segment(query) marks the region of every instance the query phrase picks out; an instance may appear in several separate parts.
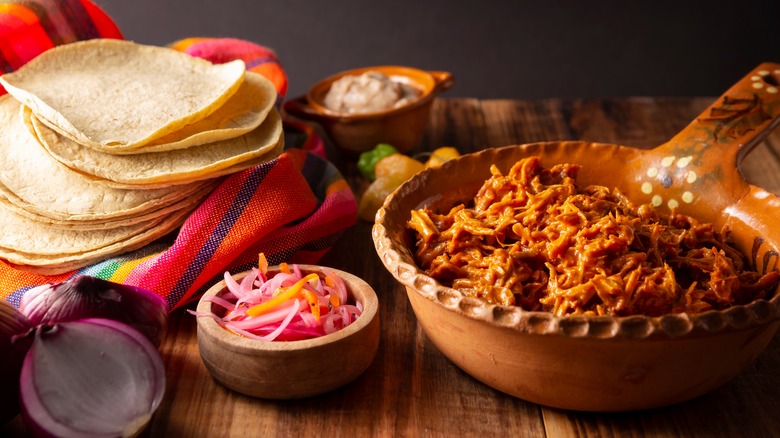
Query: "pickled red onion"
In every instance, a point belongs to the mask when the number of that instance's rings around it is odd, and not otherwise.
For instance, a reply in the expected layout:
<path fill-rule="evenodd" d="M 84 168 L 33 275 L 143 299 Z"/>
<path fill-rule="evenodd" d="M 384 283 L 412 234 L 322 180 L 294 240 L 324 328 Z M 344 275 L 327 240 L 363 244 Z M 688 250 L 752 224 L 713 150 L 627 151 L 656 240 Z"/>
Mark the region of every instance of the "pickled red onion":
<path fill-rule="evenodd" d="M 279 272 L 269 277 L 265 260 L 261 254 L 259 268 L 254 268 L 239 282 L 228 272 L 223 273 L 227 290 L 221 297 L 212 297 L 209 301 L 227 310 L 224 312 L 203 314 L 189 311 L 198 317 L 211 317 L 224 328 L 240 336 L 263 341 L 290 341 L 314 338 L 335 332 L 354 322 L 362 313 L 362 303 L 354 301 L 350 302 L 346 284 L 334 271 L 326 270 L 324 277 L 317 274 L 305 274 L 298 265 L 282 266 Z"/>

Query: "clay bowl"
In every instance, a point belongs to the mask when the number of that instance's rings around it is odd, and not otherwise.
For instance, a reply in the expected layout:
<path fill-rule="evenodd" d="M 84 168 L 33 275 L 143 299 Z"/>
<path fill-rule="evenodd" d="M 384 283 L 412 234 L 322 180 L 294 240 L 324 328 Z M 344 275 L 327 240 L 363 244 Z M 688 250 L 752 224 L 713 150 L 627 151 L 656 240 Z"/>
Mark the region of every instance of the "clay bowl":
<path fill-rule="evenodd" d="M 233 390 L 249 396 L 271 399 L 296 399 L 324 393 L 340 387 L 352 381 L 365 371 L 374 359 L 378 348 L 380 324 L 378 310 L 378 299 L 373 289 L 361 279 L 349 273 L 334 269 L 310 265 L 298 265 L 305 275 L 313 272 L 322 273 L 324 269 L 333 271 L 346 282 L 350 296 L 363 303 L 364 311 L 357 320 L 342 330 L 314 339 L 285 342 L 265 342 L 238 336 L 220 327 L 211 317 L 197 317 L 197 332 L 200 354 L 204 364 L 216 381 Z M 220 296 L 227 290 L 224 280 L 209 289 L 203 296 Z M 197 312 L 210 312 L 213 304 L 202 298 L 197 307 Z M 240 281 L 247 272 L 233 276 Z M 278 267 L 269 268 L 269 273 L 278 272 Z M 215 312 L 220 307 L 214 306 Z"/>
<path fill-rule="evenodd" d="M 309 89 L 306 95 L 285 102 L 284 109 L 288 114 L 298 118 L 315 122 L 322 126 L 334 144 L 349 155 L 357 155 L 364 151 L 372 149 L 379 143 L 389 143 L 402 152 L 409 152 L 419 145 L 429 121 L 430 108 L 436 96 L 454 84 L 453 76 L 449 72 L 419 70 L 414 68 L 398 66 L 377 66 L 348 70 L 328 77 L 318 82 Z M 401 107 L 369 113 L 349 114 L 333 111 L 325 107 L 323 101 L 333 82 L 347 75 L 359 75 L 368 71 L 378 71 L 418 89 L 421 93 L 416 99 Z"/>
<path fill-rule="evenodd" d="M 697 397 L 729 381 L 764 350 L 780 326 L 780 294 L 731 308 L 694 315 L 672 314 L 659 317 L 588 317 L 580 316 L 558 317 L 550 313 L 523 311 L 518 308 L 491 305 L 446 287 L 423 273 L 414 263 L 412 238 L 405 225 L 411 210 L 426 205 L 445 212 L 455 203 L 470 200 L 490 174 L 489 165 L 494 162 L 505 175 L 511 165 L 521 158 L 538 154 L 546 168 L 558 163 L 576 163 L 583 166 L 577 180 L 581 185 L 594 184 L 619 187 L 635 204 L 652 203 L 664 212 L 675 205 L 680 213 L 732 229 L 738 247 L 761 273 L 777 269 L 780 250 L 780 198 L 746 182 L 737 168 L 742 157 L 777 125 L 780 112 L 780 64 L 763 64 L 726 93 L 671 141 L 650 151 L 624 146 L 583 142 L 549 142 L 490 149 L 447 162 L 443 166 L 421 172 L 390 195 L 378 213 L 373 232 L 376 249 L 384 265 L 406 289 L 407 296 L 426 335 L 441 352 L 465 372 L 492 387 L 522 399 L 557 408 L 592 411 L 627 411 L 663 406 Z"/>

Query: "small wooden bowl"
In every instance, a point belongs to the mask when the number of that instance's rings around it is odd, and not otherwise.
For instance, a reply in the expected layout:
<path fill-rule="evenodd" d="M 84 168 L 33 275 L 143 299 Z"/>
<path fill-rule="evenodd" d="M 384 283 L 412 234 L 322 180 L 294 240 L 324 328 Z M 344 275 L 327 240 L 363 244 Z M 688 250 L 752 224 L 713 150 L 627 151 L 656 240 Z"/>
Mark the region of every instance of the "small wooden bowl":
<path fill-rule="evenodd" d="M 348 70 L 323 79 L 312 86 L 306 95 L 285 102 L 284 108 L 287 113 L 295 117 L 319 123 L 325 130 L 335 145 L 352 156 L 374 148 L 379 143 L 389 143 L 402 152 L 407 153 L 419 145 L 429 121 L 430 109 L 434 99 L 439 93 L 451 87 L 455 83 L 452 74 L 448 72 L 436 71 L 426 71 L 408 67 L 396 66 L 378 66 Z M 324 99 L 334 81 L 348 75 L 359 75 L 368 71 L 378 71 L 391 77 L 398 78 L 421 91 L 420 96 L 407 104 L 396 108 L 368 113 L 348 114 L 329 110 L 324 104 Z"/>
<path fill-rule="evenodd" d="M 296 399 L 324 393 L 340 387 L 355 379 L 367 369 L 376 355 L 379 341 L 379 328 L 378 299 L 373 289 L 363 280 L 351 274 L 335 269 L 309 265 L 298 265 L 304 274 L 315 273 L 324 274 L 324 270 L 334 271 L 347 285 L 350 296 L 361 302 L 364 308 L 362 315 L 354 322 L 345 328 L 334 333 L 314 339 L 287 342 L 279 341 L 264 342 L 243 337 L 229 332 L 218 325 L 216 321 L 208 317 L 197 317 L 197 331 L 199 350 L 204 364 L 217 382 L 233 390 L 249 396 L 271 399 Z M 227 290 L 224 280 L 209 289 L 203 297 L 220 296 Z M 197 312 L 211 312 L 213 304 L 201 298 L 197 308 Z M 240 281 L 248 272 L 234 276 Z M 278 267 L 270 267 L 269 273 L 278 272 Z"/>

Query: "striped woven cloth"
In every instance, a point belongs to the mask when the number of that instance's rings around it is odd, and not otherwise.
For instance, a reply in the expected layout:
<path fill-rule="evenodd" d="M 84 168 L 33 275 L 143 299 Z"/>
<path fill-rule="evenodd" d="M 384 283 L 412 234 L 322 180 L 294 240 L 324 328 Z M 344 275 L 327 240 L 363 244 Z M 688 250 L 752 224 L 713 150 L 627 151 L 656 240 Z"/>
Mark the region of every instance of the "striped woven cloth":
<path fill-rule="evenodd" d="M 265 253 L 269 262 L 316 263 L 345 231 L 356 222 L 356 203 L 353 193 L 340 173 L 325 157 L 323 144 L 310 127 L 291 121 L 284 121 L 286 150 L 278 159 L 227 177 L 190 216 L 174 236 L 136 251 L 112 258 L 80 270 L 54 276 L 43 276 L 19 269 L 0 260 L 0 297 L 17 306 L 26 291 L 37 285 L 63 281 L 76 274 L 86 274 L 117 282 L 144 287 L 166 298 L 171 310 L 190 302 L 219 280 L 224 271 L 238 272 L 256 265 L 259 252 Z M 44 50 L 58 44 L 95 37 L 122 36 L 107 16 L 86 0 L 0 1 L 0 46 L 3 58 L 0 62 L 5 71 L 11 71 Z M 287 78 L 274 53 L 254 43 L 233 39 L 191 38 L 174 43 L 170 47 L 217 63 L 242 58 L 250 70 L 263 74 L 275 84 L 281 102 L 287 87 Z M 22 45 L 6 44 L 7 38 L 14 38 Z"/>
<path fill-rule="evenodd" d="M 5 73 L 15 70 L 42 52 L 55 46 L 78 41 L 96 38 L 122 38 L 122 34 L 112 20 L 99 8 L 87 0 L 2 0 L 0 4 L 0 72 Z"/>
<path fill-rule="evenodd" d="M 275 53 L 270 49 L 251 42 L 232 38 L 187 38 L 171 44 L 172 48 L 194 56 L 203 58 L 215 63 L 223 63 L 235 59 L 241 59 L 245 62 L 247 70 L 263 75 L 273 83 L 282 98 L 286 93 L 288 84 L 286 74 L 281 66 Z"/>

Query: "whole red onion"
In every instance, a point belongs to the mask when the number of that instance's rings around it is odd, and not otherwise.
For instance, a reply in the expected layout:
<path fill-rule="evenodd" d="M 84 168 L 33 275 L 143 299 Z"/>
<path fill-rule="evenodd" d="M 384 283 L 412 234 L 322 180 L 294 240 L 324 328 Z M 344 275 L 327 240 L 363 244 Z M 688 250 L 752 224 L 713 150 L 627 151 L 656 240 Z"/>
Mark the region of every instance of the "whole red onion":
<path fill-rule="evenodd" d="M 86 275 L 80 275 L 61 283 L 42 285 L 27 291 L 21 301 L 20 310 L 35 325 L 71 321 L 86 318 L 104 318 L 116 320 L 129 324 L 149 338 L 155 346 L 160 346 L 167 328 L 167 302 L 159 296 L 145 289 L 113 282 Z"/>
<path fill-rule="evenodd" d="M 5 301 L 0 300 L 0 425 L 15 417 L 19 410 L 18 399 L 19 378 L 23 361 L 29 345 L 21 336 L 30 330 L 32 326 L 26 317 Z"/>

